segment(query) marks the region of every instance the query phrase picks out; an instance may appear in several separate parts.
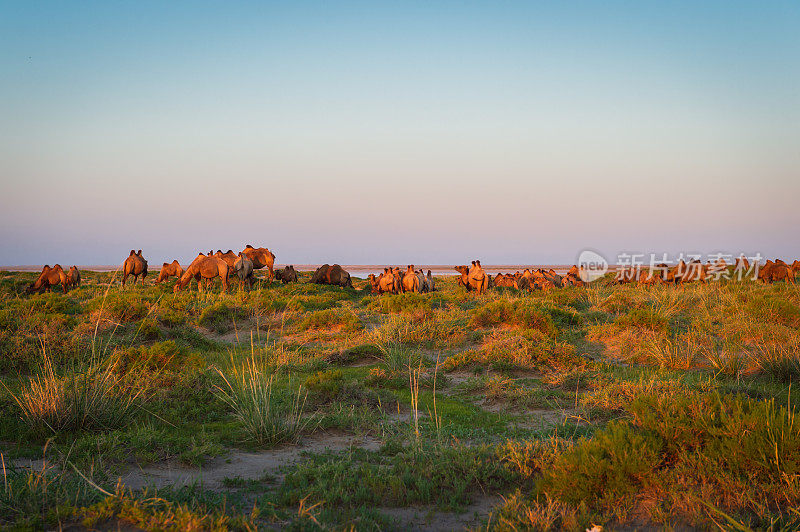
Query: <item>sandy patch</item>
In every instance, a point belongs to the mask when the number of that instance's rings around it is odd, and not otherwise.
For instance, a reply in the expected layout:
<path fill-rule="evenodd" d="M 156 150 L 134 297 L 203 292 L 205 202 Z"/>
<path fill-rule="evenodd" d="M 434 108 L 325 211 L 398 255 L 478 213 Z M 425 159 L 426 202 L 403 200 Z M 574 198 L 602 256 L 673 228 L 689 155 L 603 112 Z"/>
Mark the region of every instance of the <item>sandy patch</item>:
<path fill-rule="evenodd" d="M 441 512 L 434 507 L 417 507 L 395 508 L 380 507 L 375 508 L 383 514 L 395 518 L 398 522 L 398 529 L 434 531 L 451 531 L 473 529 L 481 526 L 488 518 L 492 510 L 503 502 L 500 497 L 480 494 L 473 497 L 473 503 L 466 507 L 464 512 L 460 513 Z"/>
<path fill-rule="evenodd" d="M 303 452 L 341 451 L 356 447 L 374 451 L 380 448 L 381 442 L 373 438 L 339 434 L 320 434 L 305 438 L 300 445 L 256 452 L 232 451 L 229 455 L 212 459 L 201 467 L 192 467 L 173 462 L 152 465 L 131 470 L 120 476 L 120 481 L 127 487 L 134 490 L 149 486 L 157 488 L 198 484 L 207 489 L 222 490 L 225 479 L 258 479 L 268 475 L 272 476 L 279 482 L 283 479 L 282 467 L 304 461 Z"/>

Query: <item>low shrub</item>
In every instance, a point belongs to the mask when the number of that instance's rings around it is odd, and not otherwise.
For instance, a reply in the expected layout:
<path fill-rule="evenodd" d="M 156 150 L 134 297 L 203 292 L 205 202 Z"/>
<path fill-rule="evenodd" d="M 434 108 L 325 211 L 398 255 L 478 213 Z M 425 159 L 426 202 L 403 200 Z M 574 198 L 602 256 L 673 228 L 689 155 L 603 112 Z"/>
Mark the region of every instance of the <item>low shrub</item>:
<path fill-rule="evenodd" d="M 308 418 L 304 419 L 305 395 L 300 386 L 295 393 L 288 387 L 277 386 L 275 375 L 262 369 L 262 364 L 252 356 L 241 366 L 235 366 L 228 372 L 217 371 L 223 382 L 215 387 L 219 399 L 227 404 L 243 427 L 249 438 L 258 444 L 273 446 L 281 443 L 298 441 L 301 433 L 312 420 Z"/>
<path fill-rule="evenodd" d="M 616 324 L 623 327 L 629 327 L 648 330 L 656 332 L 665 333 L 669 331 L 669 320 L 651 309 L 634 309 L 616 319 Z"/>
<path fill-rule="evenodd" d="M 474 310 L 470 323 L 477 327 L 491 327 L 504 324 L 539 330 L 549 336 L 555 336 L 558 331 L 549 312 L 538 305 L 532 305 L 522 300 L 511 301 L 504 299 L 489 302 L 485 305 Z"/>
<path fill-rule="evenodd" d="M 28 382 L 18 394 L 9 392 L 20 409 L 23 420 L 36 434 L 57 433 L 64 431 L 100 431 L 121 427 L 130 420 L 130 414 L 139 392 L 132 394 L 126 392 L 120 384 L 115 365 L 106 365 L 92 364 L 84 368 L 73 367 L 62 375 L 56 375 L 49 357 L 45 355 L 39 373 L 29 378 Z"/>

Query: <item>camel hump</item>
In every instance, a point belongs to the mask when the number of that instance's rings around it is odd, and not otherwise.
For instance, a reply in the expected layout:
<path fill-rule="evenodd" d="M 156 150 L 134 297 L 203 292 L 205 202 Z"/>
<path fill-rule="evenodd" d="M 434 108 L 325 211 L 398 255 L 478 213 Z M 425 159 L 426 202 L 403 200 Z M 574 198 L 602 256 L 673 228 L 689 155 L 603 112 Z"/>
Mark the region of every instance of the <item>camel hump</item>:
<path fill-rule="evenodd" d="M 136 255 L 135 250 L 130 250 L 130 252 L 129 256 L 135 255 L 135 253 Z"/>
<path fill-rule="evenodd" d="M 253 246 L 249 244 L 248 244 L 244 247 L 247 249 L 253 249 Z"/>
<path fill-rule="evenodd" d="M 170 264 L 166 262 L 164 262 L 163 261 L 162 266 L 167 266 Z"/>

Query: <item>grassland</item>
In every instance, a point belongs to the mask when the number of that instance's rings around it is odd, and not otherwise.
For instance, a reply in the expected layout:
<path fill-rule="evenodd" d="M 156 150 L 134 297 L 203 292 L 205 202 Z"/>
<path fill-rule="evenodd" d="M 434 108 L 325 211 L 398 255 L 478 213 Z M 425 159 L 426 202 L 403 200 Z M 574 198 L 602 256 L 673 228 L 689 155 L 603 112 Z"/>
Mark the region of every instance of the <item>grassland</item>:
<path fill-rule="evenodd" d="M 650 287 L 614 286 L 605 278 L 588 287 L 529 293 L 494 288 L 481 297 L 459 290 L 453 278 L 440 278 L 434 294 L 371 295 L 361 279 L 354 290 L 307 284 L 259 286 L 251 292 L 172 293 L 172 283 L 136 285 L 121 290 L 113 274 L 85 272 L 82 287 L 65 294 L 19 295 L 36 274 L 1 272 L 0 277 L 0 527 L 176 530 L 193 529 L 459 529 L 524 530 L 669 528 L 795 530 L 800 527 L 800 422 L 795 419 L 795 384 L 800 378 L 800 292 L 794 285 L 733 282 Z"/>

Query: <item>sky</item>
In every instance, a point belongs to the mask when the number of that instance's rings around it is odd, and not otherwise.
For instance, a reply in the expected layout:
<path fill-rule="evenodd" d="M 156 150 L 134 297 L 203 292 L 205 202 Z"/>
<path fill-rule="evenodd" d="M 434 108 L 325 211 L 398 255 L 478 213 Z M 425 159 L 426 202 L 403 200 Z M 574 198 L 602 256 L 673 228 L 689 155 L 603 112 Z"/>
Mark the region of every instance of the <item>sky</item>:
<path fill-rule="evenodd" d="M 0 265 L 120 264 L 131 249 L 142 249 L 150 262 L 190 260 L 202 249 L 240 250 L 247 243 L 271 248 L 279 263 L 404 264 L 459 264 L 478 258 L 485 264 L 572 263 L 583 249 L 594 249 L 612 260 L 620 253 L 741 253 L 800 258 L 800 2 L 647 2 L 589 2 L 89 2 L 0 2 Z"/>

